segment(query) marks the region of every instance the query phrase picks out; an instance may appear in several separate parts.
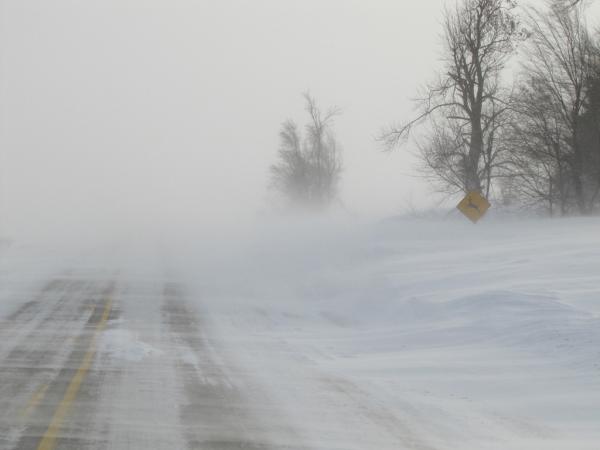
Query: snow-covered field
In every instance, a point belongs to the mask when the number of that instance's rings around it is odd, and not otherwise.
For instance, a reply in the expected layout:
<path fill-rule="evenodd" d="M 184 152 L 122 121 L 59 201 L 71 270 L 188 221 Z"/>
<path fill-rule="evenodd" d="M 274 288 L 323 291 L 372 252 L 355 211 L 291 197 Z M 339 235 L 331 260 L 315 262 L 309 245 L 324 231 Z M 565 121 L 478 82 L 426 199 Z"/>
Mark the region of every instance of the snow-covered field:
<path fill-rule="evenodd" d="M 462 220 L 391 220 L 375 226 L 349 226 L 338 223 L 264 228 L 252 245 L 222 253 L 208 247 L 183 262 L 200 308 L 208 315 L 225 352 L 279 404 L 309 448 L 328 449 L 578 449 L 597 449 L 600 441 L 600 222 L 599 218 L 554 220 L 487 220 L 475 226 Z"/>
<path fill-rule="evenodd" d="M 325 221 L 289 222 L 258 226 L 244 235 L 225 233 L 209 239 L 184 232 L 179 239 L 164 238 L 159 246 L 141 236 L 97 248 L 27 245 L 15 243 L 0 250 L 0 317 L 6 317 L 52 275 L 116 276 L 120 284 L 179 282 L 202 320 L 206 349 L 224 377 L 241 388 L 254 410 L 255 425 L 289 448 L 332 450 L 337 449 L 598 450 L 600 439 L 600 218 L 582 218 L 558 220 L 486 220 L 475 226 L 461 219 L 400 219 L 371 224 Z M 142 334 L 133 333 L 132 317 L 151 317 L 161 306 L 148 304 L 146 316 L 133 310 L 146 308 L 143 296 L 119 299 L 125 319 L 104 331 L 99 347 L 100 354 L 133 365 L 174 361 L 163 341 L 145 342 Z M 160 331 L 163 325 L 140 321 L 138 329 Z"/>

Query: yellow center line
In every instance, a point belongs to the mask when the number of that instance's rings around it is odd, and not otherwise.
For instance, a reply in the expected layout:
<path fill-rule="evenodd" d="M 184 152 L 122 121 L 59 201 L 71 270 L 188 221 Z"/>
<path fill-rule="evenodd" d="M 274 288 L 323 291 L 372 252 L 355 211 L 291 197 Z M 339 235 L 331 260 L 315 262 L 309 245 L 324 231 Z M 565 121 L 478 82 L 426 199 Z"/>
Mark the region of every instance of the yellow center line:
<path fill-rule="evenodd" d="M 96 327 L 92 336 L 90 344 L 82 362 L 70 382 L 63 398 L 57 408 L 46 432 L 38 445 L 37 450 L 54 450 L 56 446 L 56 441 L 63 423 L 80 389 L 82 383 L 93 362 L 96 349 L 96 341 L 99 335 L 104 329 L 108 320 L 112 306 L 112 298 L 109 297 L 106 304 L 101 318 Z"/>
<path fill-rule="evenodd" d="M 49 386 L 49 384 L 43 384 L 35 391 L 26 407 L 25 407 L 21 413 L 21 419 L 26 419 L 31 413 L 39 404 L 42 401 Z"/>

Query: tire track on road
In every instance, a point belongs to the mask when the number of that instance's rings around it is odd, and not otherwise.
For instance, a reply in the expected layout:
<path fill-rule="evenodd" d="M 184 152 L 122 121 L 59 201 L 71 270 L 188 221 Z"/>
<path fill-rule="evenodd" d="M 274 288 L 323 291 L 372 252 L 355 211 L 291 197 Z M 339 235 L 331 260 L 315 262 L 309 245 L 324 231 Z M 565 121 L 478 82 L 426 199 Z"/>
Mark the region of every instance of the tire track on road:
<path fill-rule="evenodd" d="M 174 283 L 167 283 L 164 288 L 163 319 L 169 330 L 176 349 L 179 354 L 177 370 L 182 386 L 182 403 L 180 407 L 180 416 L 189 449 L 218 450 L 232 450 L 236 449 L 255 450 L 282 450 L 282 447 L 273 447 L 262 432 L 260 422 L 250 413 L 250 408 L 243 395 L 226 374 L 224 369 L 215 358 L 209 343 L 204 336 L 202 323 L 186 303 L 180 286 Z"/>

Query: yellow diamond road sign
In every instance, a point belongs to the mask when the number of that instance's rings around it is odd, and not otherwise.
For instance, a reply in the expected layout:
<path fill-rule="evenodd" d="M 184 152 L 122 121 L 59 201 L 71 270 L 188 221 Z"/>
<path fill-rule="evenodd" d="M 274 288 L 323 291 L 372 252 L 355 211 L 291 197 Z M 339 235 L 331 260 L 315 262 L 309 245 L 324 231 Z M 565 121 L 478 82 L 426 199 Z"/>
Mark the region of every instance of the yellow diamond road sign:
<path fill-rule="evenodd" d="M 473 191 L 468 193 L 465 197 L 456 207 L 468 218 L 474 223 L 481 219 L 489 208 L 490 206 L 489 201 L 477 192 Z"/>

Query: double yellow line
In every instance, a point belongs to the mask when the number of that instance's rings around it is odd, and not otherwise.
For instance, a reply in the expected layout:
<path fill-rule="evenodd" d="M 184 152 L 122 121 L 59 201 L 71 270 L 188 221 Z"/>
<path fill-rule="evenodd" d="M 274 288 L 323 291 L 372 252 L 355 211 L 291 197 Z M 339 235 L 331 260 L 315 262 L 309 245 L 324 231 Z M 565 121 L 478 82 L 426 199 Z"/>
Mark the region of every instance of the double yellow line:
<path fill-rule="evenodd" d="M 103 313 L 98 323 L 95 328 L 88 348 L 81 363 L 69 384 L 63 398 L 57 408 L 48 427 L 39 444 L 36 450 L 54 450 L 56 446 L 58 436 L 64 421 L 76 398 L 82 384 L 93 362 L 96 350 L 96 342 L 100 333 L 105 329 L 112 307 L 112 298 L 109 297 L 104 307 Z M 95 311 L 95 308 L 92 312 L 92 317 Z"/>

